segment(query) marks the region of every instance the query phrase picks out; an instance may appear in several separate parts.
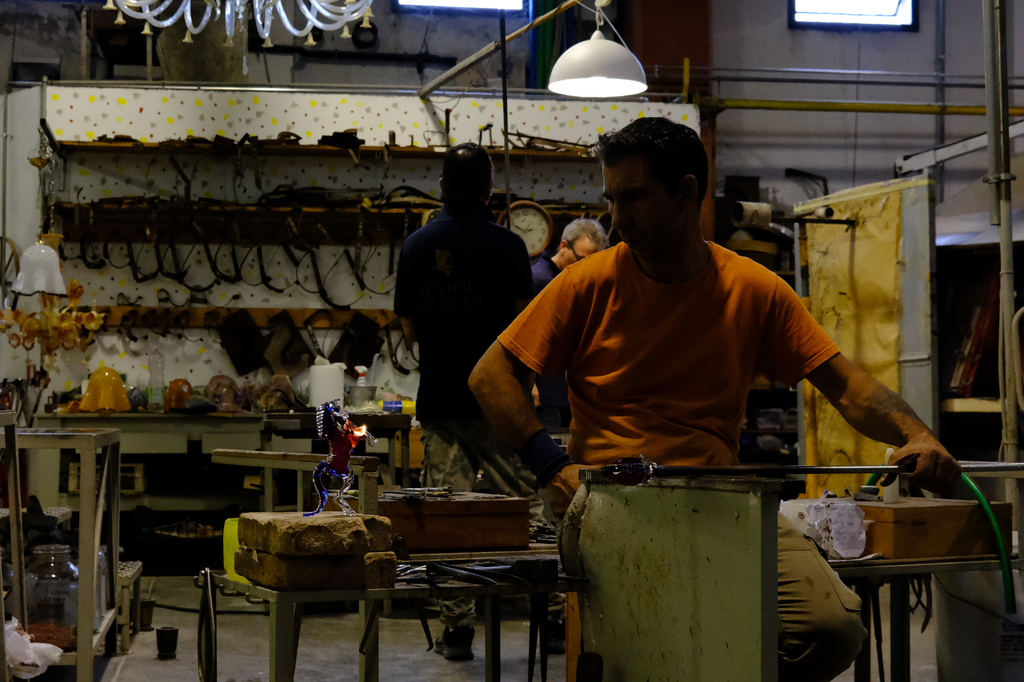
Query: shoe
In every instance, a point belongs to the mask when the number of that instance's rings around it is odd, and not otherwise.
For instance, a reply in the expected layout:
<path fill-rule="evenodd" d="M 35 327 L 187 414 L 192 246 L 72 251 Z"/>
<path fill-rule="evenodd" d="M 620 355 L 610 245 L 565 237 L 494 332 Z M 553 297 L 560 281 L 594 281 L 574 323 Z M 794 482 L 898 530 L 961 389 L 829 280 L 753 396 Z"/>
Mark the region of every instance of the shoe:
<path fill-rule="evenodd" d="M 434 649 L 435 653 L 443 655 L 446 660 L 458 661 L 473 660 L 474 656 L 471 646 L 476 629 L 472 626 L 463 626 L 450 629 L 446 627 L 441 635 L 436 638 Z"/>
<path fill-rule="evenodd" d="M 549 654 L 564 654 L 566 651 L 566 633 L 564 620 L 552 620 L 548 620 L 548 629 L 547 633 L 548 647 Z"/>

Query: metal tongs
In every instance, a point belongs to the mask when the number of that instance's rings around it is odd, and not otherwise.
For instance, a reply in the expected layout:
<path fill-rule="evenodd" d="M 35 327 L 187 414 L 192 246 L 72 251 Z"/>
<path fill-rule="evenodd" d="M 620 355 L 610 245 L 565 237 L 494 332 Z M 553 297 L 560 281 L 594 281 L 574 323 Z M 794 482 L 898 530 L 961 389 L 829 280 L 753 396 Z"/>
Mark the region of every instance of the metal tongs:
<path fill-rule="evenodd" d="M 455 493 L 463 491 L 450 487 L 407 488 L 396 490 L 383 491 L 379 494 L 383 497 L 405 499 L 448 498 L 452 497 Z"/>

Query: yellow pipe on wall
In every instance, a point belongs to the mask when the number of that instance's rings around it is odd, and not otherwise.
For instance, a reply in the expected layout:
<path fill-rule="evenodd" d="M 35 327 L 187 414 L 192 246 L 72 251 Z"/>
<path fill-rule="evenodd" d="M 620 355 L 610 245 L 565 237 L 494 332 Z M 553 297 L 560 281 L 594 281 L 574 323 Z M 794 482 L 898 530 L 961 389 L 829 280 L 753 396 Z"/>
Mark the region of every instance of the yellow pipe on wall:
<path fill-rule="evenodd" d="M 982 116 L 986 114 L 986 106 L 976 105 L 952 105 L 841 101 L 813 100 L 801 101 L 741 99 L 713 99 L 706 103 L 707 109 L 718 112 L 730 109 L 793 111 L 840 112 L 861 113 L 936 115 L 965 115 Z M 1009 116 L 1024 116 L 1024 107 L 1010 107 Z"/>

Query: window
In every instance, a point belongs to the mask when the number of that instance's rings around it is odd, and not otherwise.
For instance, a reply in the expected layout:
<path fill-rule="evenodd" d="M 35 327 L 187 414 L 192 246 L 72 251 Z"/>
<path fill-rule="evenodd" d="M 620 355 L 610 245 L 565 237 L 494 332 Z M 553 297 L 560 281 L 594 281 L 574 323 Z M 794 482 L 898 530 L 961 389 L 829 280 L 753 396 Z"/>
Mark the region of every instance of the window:
<path fill-rule="evenodd" d="M 789 0 L 789 23 L 791 28 L 814 28 L 855 30 L 859 29 L 878 30 L 897 30 L 918 31 L 917 0 Z"/>
<path fill-rule="evenodd" d="M 525 9 L 525 0 L 393 0 L 395 9 L 399 11 L 420 9 L 425 10 L 433 9 L 440 10 L 505 10 L 513 12 L 519 12 Z"/>

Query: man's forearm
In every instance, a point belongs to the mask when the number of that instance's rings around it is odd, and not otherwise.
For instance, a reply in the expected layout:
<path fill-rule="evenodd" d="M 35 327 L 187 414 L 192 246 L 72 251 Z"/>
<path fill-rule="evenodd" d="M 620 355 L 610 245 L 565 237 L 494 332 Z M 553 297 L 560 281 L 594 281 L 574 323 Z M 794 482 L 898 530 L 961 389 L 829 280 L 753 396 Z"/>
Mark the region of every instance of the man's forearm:
<path fill-rule="evenodd" d="M 900 449 L 889 458 L 888 463 L 911 467 L 910 480 L 925 489 L 941 493 L 950 492 L 960 480 L 960 466 L 902 398 L 846 359 L 841 354 L 837 354 L 807 375 L 807 379 L 826 396 L 848 423 L 864 435 L 878 441 L 896 446 Z M 895 474 L 888 474 L 881 484 L 889 486 L 895 478 Z"/>
<path fill-rule="evenodd" d="M 837 356 L 836 360 L 811 373 L 808 378 L 829 400 L 848 423 L 864 435 L 878 441 L 901 447 L 914 440 L 924 437 L 934 437 L 930 430 L 901 396 L 891 390 L 870 375 L 841 356 Z"/>
<path fill-rule="evenodd" d="M 469 385 L 482 409 L 498 435 L 517 451 L 521 450 L 530 438 L 544 427 L 536 417 L 533 408 L 523 391 L 521 381 L 531 371 L 496 341 L 478 362 L 469 379 Z"/>
<path fill-rule="evenodd" d="M 903 398 L 876 380 L 876 385 L 862 399 L 849 404 L 840 403 L 837 408 L 845 419 L 861 433 L 875 440 L 901 447 L 919 437 L 932 435 L 929 429 Z"/>

